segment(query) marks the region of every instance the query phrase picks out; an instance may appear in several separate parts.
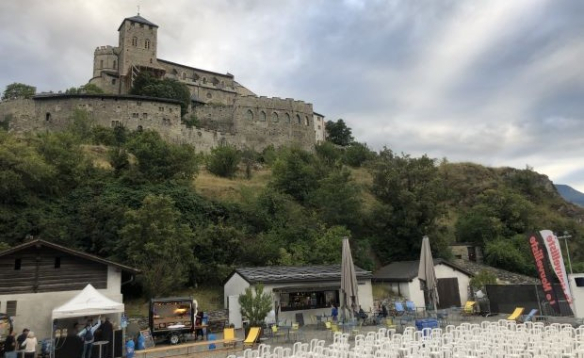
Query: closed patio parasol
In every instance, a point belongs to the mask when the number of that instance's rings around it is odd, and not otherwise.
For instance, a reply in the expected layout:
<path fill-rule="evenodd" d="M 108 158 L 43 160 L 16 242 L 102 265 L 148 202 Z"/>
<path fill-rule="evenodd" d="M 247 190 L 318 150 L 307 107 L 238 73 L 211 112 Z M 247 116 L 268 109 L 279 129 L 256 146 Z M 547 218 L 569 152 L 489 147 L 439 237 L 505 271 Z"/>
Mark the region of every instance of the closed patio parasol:
<path fill-rule="evenodd" d="M 350 315 L 357 310 L 359 306 L 358 295 L 358 284 L 355 269 L 353 262 L 348 238 L 344 238 L 342 244 L 341 288 L 341 293 L 343 301 L 343 310 L 349 308 Z"/>
<path fill-rule="evenodd" d="M 420 261 L 419 266 L 418 277 L 422 282 L 424 286 L 424 291 L 426 291 L 429 298 L 433 305 L 435 313 L 437 310 L 437 305 L 439 301 L 437 285 L 437 280 L 434 268 L 434 265 L 429 238 L 430 237 L 424 235 L 421 250 Z"/>

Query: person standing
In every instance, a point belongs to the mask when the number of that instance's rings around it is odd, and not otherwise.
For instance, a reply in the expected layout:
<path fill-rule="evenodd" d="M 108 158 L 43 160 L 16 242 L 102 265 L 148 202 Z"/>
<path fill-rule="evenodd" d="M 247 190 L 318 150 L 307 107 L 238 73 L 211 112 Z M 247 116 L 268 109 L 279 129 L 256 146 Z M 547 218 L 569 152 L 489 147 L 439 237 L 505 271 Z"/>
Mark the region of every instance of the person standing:
<path fill-rule="evenodd" d="M 17 337 L 18 349 L 21 350 L 23 346 L 23 344 L 26 339 L 29 332 L 29 328 L 25 328 L 19 336 Z"/>
<path fill-rule="evenodd" d="M 4 345 L 4 358 L 16 358 L 16 341 L 14 333 L 12 329 L 13 328 L 10 328 L 9 333 L 5 340 Z"/>
<path fill-rule="evenodd" d="M 338 321 L 338 309 L 337 305 L 333 303 L 331 311 L 331 315 L 333 323 Z"/>
<path fill-rule="evenodd" d="M 35 358 L 35 355 L 38 342 L 33 331 L 29 331 L 26 338 L 23 343 L 24 347 L 24 358 Z M 21 348 L 22 350 L 22 345 Z"/>
<path fill-rule="evenodd" d="M 97 323 L 92 327 L 90 323 L 88 322 L 83 330 L 78 334 L 83 341 L 83 345 L 82 358 L 91 358 L 93 345 L 94 341 L 95 341 L 94 336 L 96 330 L 100 327 L 101 323 L 101 319 L 99 319 Z"/>
<path fill-rule="evenodd" d="M 105 341 L 106 341 L 110 342 L 104 346 L 104 353 L 103 357 L 109 358 L 111 356 L 109 352 L 110 352 L 110 347 L 113 347 L 113 326 L 109 319 L 109 317 L 106 317 L 104 322 L 101 326 L 101 339 Z"/>

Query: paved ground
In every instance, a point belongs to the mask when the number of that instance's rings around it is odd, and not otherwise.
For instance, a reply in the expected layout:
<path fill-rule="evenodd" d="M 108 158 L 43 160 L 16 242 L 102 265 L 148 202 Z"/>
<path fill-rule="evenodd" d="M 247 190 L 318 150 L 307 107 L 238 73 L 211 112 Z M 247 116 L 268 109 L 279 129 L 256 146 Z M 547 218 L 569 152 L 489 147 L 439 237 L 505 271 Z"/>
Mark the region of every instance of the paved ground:
<path fill-rule="evenodd" d="M 226 349 L 222 348 L 222 344 L 217 344 L 216 350 L 210 350 L 206 348 L 198 352 L 187 355 L 172 356 L 178 358 L 197 357 L 224 358 L 230 355 L 243 356 L 243 349 L 240 342 L 235 348 Z M 450 324 L 457 325 L 463 322 L 478 323 L 485 321 L 496 321 L 507 318 L 508 314 L 499 314 L 488 317 L 476 316 L 465 316 L 455 311 L 455 313 L 450 314 L 441 321 L 441 326 L 445 326 Z M 298 340 L 307 343 L 314 338 L 324 340 L 329 344 L 332 343 L 332 333 L 323 326 L 311 325 L 306 325 L 299 331 Z M 276 337 L 272 337 L 268 333 L 261 338 L 261 343 L 268 344 L 272 346 L 280 346 L 292 348 L 296 337 L 287 337 L 286 332 L 280 332 L 283 336 Z M 415 319 L 403 317 L 396 317 L 394 321 L 396 323 L 398 332 L 409 326 L 415 326 Z M 574 318 L 566 317 L 549 317 L 545 322 L 569 323 L 577 327 L 581 322 L 577 322 Z M 358 333 L 365 334 L 371 331 L 377 331 L 381 326 L 371 326 L 361 326 Z M 237 339 L 244 340 L 244 335 L 243 330 L 237 330 L 236 335 Z M 216 339 L 222 339 L 222 333 L 215 333 Z M 347 326 L 346 332 L 351 332 Z"/>

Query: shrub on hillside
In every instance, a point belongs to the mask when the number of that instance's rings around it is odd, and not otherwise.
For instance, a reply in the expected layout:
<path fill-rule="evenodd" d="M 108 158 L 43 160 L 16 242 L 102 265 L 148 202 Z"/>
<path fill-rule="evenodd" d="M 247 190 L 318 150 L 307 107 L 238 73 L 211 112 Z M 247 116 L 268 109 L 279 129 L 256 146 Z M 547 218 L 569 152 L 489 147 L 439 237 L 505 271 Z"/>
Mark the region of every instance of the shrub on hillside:
<path fill-rule="evenodd" d="M 241 159 L 241 152 L 232 146 L 227 145 L 223 145 L 216 148 L 212 149 L 207 161 L 207 169 L 213 174 L 222 177 L 231 178 L 235 176 Z"/>

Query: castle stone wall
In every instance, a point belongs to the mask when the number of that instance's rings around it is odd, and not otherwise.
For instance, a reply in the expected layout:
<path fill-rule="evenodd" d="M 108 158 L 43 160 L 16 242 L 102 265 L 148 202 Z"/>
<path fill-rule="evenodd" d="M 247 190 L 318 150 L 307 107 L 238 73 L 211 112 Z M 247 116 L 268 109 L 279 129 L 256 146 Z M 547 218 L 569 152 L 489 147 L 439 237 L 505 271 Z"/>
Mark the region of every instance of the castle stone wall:
<path fill-rule="evenodd" d="M 249 97 L 238 97 L 235 102 L 234 125 L 236 132 L 240 135 L 243 146 L 260 150 L 270 145 L 278 147 L 293 144 L 311 152 L 315 143 L 315 133 L 313 123 L 313 112 L 311 104 L 287 98 Z"/>
<path fill-rule="evenodd" d="M 9 121 L 9 128 L 16 131 L 23 132 L 31 131 L 34 128 L 42 129 L 43 123 L 37 120 L 36 112 L 34 102 L 29 99 L 13 99 L 11 100 L 7 100 L 0 102 L 0 121 L 4 122 Z"/>

